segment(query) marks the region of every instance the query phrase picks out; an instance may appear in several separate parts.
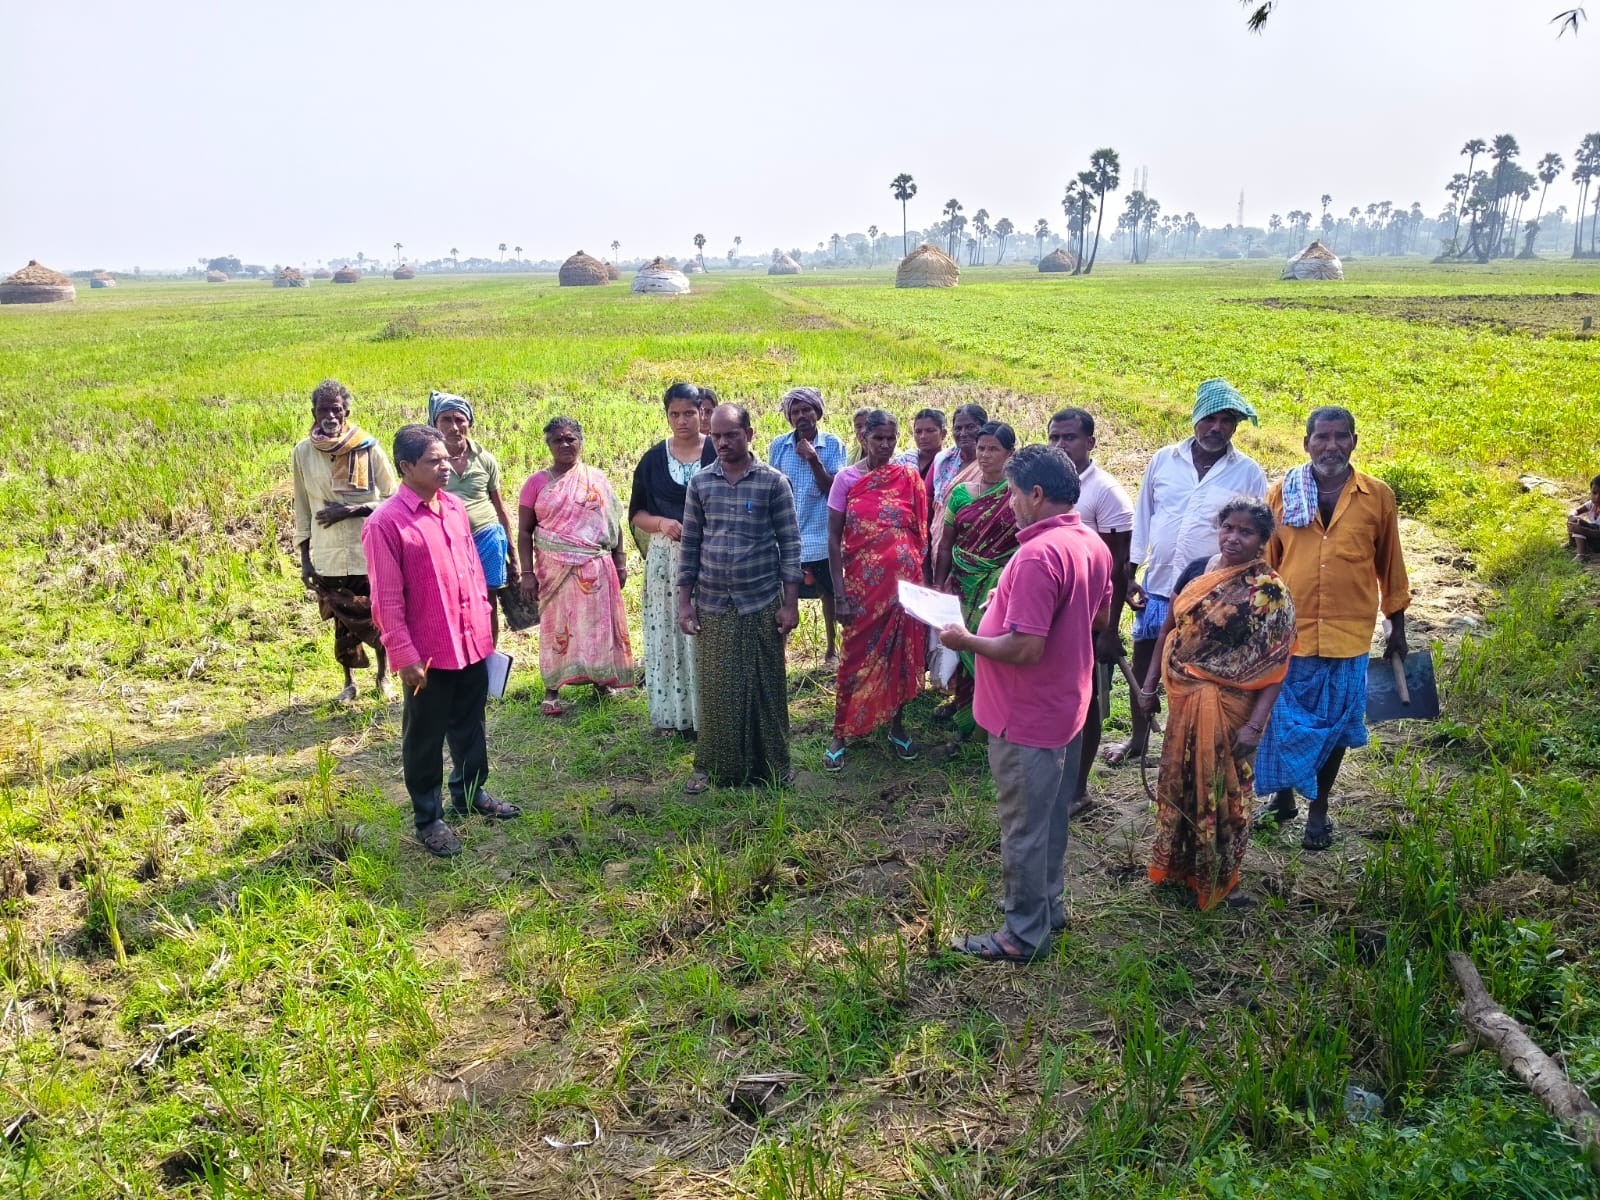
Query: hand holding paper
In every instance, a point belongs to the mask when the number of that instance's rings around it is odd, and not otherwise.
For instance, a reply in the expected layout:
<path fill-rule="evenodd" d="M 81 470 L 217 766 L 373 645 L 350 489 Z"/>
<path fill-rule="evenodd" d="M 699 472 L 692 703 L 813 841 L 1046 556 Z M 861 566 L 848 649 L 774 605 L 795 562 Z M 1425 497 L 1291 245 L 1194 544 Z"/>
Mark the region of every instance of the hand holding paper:
<path fill-rule="evenodd" d="M 915 584 L 903 579 L 898 582 L 898 598 L 902 607 L 914 617 L 936 630 L 952 624 L 964 624 L 958 597 Z"/>

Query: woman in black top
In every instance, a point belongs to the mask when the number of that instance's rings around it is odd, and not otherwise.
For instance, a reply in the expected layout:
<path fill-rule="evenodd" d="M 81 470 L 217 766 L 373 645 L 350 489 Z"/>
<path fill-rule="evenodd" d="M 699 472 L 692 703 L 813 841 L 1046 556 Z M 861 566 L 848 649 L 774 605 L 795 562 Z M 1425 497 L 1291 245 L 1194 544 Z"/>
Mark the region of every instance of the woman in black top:
<path fill-rule="evenodd" d="M 691 478 L 716 458 L 711 439 L 700 432 L 700 402 L 705 390 L 681 381 L 670 386 L 662 397 L 671 437 L 651 447 L 635 466 L 628 519 L 645 558 L 643 594 L 644 669 L 651 721 L 662 735 L 696 730 L 698 723 L 698 699 L 695 681 L 693 644 L 678 628 L 676 586 L 686 491 Z"/>

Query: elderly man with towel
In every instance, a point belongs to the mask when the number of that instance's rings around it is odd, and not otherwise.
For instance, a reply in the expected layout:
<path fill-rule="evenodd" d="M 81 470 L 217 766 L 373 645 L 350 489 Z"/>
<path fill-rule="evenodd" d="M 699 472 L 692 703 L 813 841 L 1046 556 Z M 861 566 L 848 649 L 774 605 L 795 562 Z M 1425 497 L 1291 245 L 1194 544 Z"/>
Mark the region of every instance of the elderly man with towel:
<path fill-rule="evenodd" d="M 1135 680 L 1145 680 L 1178 576 L 1193 559 L 1217 553 L 1217 515 L 1226 501 L 1238 495 L 1261 500 L 1268 488 L 1263 469 L 1231 444 L 1241 418 L 1260 425 L 1254 406 L 1226 381 L 1214 377 L 1199 384 L 1191 416 L 1193 436 L 1157 451 L 1148 465 L 1136 500 L 1127 574 L 1127 604 L 1135 612 L 1133 670 Z M 1105 750 L 1104 759 L 1113 766 L 1141 760 L 1148 746 L 1149 718 L 1135 703 L 1131 740 Z M 1143 586 L 1135 581 L 1140 567 L 1144 568 Z"/>

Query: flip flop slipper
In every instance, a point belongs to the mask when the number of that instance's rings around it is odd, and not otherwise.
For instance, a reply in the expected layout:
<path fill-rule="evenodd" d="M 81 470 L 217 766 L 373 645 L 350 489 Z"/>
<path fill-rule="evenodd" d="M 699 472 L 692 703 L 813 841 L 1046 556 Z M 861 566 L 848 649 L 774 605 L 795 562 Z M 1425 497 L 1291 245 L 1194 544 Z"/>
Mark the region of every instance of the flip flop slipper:
<path fill-rule="evenodd" d="M 1236 909 L 1249 909 L 1258 906 L 1258 901 L 1251 895 L 1236 888 L 1223 898 L 1222 904 L 1226 907 Z"/>
<path fill-rule="evenodd" d="M 992 934 L 969 936 L 954 948 L 985 962 L 1002 962 L 1017 965 L 1029 965 L 1047 956 L 1048 952 L 1043 947 L 1030 952 L 1020 950 L 1008 939 L 1002 940 L 1002 933 L 998 931 Z"/>
<path fill-rule="evenodd" d="M 1325 819 L 1322 823 L 1314 825 L 1309 820 L 1301 843 L 1303 850 L 1312 851 L 1321 851 L 1330 849 L 1335 828 L 1334 822 L 1330 819 Z"/>
<path fill-rule="evenodd" d="M 683 790 L 687 795 L 697 795 L 702 794 L 710 789 L 711 784 L 708 776 L 702 772 L 694 772 L 685 783 Z"/>
<path fill-rule="evenodd" d="M 564 715 L 564 709 L 559 701 L 546 699 L 541 704 L 541 712 L 544 716 L 551 717 L 559 717 Z"/>
<path fill-rule="evenodd" d="M 897 755 L 903 761 L 914 761 L 920 756 L 920 752 L 916 749 L 911 738 L 902 739 L 896 738 L 891 732 L 889 740 Z"/>
<path fill-rule="evenodd" d="M 1298 818 L 1300 814 L 1297 806 L 1286 811 L 1280 809 L 1271 801 L 1257 808 L 1252 815 L 1251 824 L 1252 829 L 1263 827 L 1268 821 L 1273 821 L 1277 826 L 1281 827 Z"/>
<path fill-rule="evenodd" d="M 837 750 L 825 750 L 824 755 L 824 770 L 830 773 L 837 773 L 843 770 L 845 756 L 847 751 L 847 747 L 841 747 Z"/>

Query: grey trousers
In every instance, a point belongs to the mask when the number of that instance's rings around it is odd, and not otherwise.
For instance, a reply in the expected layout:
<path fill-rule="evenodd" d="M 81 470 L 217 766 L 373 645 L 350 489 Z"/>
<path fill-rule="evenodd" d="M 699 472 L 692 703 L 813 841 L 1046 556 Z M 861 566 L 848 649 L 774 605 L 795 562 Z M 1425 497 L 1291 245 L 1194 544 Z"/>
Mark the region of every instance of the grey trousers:
<path fill-rule="evenodd" d="M 1042 749 L 1016 745 L 995 734 L 990 737 L 988 752 L 990 770 L 996 785 L 1001 847 L 1006 930 L 1029 952 L 1048 942 L 1053 921 L 1064 921 L 1064 859 L 1068 841 L 1068 811 L 1075 791 L 1082 743 L 1081 733 L 1062 748 Z"/>

